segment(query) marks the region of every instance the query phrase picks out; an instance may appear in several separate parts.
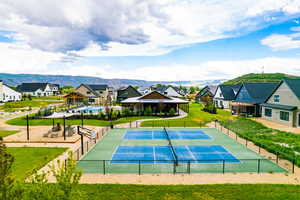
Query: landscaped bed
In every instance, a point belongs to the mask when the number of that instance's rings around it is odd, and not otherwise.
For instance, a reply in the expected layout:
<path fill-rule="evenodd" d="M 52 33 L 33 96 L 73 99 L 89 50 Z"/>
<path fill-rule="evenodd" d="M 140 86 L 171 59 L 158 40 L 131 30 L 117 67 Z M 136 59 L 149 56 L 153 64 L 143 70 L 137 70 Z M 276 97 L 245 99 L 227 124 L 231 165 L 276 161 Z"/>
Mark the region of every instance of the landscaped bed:
<path fill-rule="evenodd" d="M 241 117 L 230 120 L 225 120 L 220 122 L 224 127 L 229 129 L 238 134 L 239 136 L 254 142 L 257 145 L 262 147 L 270 152 L 275 154 L 279 154 L 280 156 L 293 162 L 294 160 L 296 165 L 300 166 L 300 135 L 288 132 L 281 131 L 265 127 L 265 126 L 253 120 Z"/>
<path fill-rule="evenodd" d="M 13 165 L 13 172 L 12 172 L 14 176 L 17 180 L 23 180 L 28 176 L 32 174 L 33 170 L 37 170 L 41 168 L 47 164 L 49 162 L 66 151 L 66 148 L 49 148 L 27 147 L 10 147 L 9 146 L 8 151 L 15 159 L 15 161 Z"/>

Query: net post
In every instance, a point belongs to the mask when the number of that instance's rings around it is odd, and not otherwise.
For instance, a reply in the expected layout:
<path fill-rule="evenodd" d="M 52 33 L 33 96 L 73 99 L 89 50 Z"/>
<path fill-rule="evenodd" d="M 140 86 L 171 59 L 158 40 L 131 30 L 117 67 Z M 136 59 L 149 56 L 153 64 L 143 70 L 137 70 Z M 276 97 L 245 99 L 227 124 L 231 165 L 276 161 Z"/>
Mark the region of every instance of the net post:
<path fill-rule="evenodd" d="M 261 152 L 261 147 L 259 145 L 259 155 Z"/>
<path fill-rule="evenodd" d="M 279 158 L 279 156 L 277 152 L 276 154 L 276 164 L 278 164 Z"/>
<path fill-rule="evenodd" d="M 188 160 L 188 174 L 192 173 L 191 172 L 191 168 L 190 163 L 191 165 L 190 160 Z"/>
<path fill-rule="evenodd" d="M 248 140 L 246 139 L 245 138 L 246 142 L 246 148 L 248 144 Z"/>
<path fill-rule="evenodd" d="M 258 164 L 257 168 L 258 166 L 257 173 L 260 173 L 260 165 L 261 159 L 258 159 Z"/>
<path fill-rule="evenodd" d="M 130 120 L 130 128 L 132 128 L 132 122 Z"/>
<path fill-rule="evenodd" d="M 141 160 L 139 160 L 139 175 L 141 175 Z"/>
<path fill-rule="evenodd" d="M 106 173 L 105 167 L 106 168 L 105 164 L 105 160 L 102 160 L 103 164 L 103 175 L 107 174 Z"/>
<path fill-rule="evenodd" d="M 225 172 L 225 160 L 223 158 L 223 168 L 222 171 L 224 175 Z"/>

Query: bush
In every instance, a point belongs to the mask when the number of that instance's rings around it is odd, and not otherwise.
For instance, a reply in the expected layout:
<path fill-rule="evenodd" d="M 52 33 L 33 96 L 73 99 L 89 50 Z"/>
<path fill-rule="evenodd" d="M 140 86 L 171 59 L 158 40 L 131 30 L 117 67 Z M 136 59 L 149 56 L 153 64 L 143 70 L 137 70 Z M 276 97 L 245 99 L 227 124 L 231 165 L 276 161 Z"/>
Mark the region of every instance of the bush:
<path fill-rule="evenodd" d="M 124 108 L 122 111 L 122 115 L 126 117 L 130 115 L 130 110 L 128 108 Z"/>
<path fill-rule="evenodd" d="M 202 110 L 209 113 L 213 114 L 217 114 L 217 110 L 215 106 L 216 105 L 210 104 L 206 104 Z"/>
<path fill-rule="evenodd" d="M 152 110 L 151 106 L 147 106 L 149 107 L 146 107 L 145 112 L 144 111 L 145 116 L 151 116 L 152 114 Z"/>
<path fill-rule="evenodd" d="M 171 108 L 169 111 L 169 115 L 171 116 L 175 116 L 176 112 L 174 108 Z"/>

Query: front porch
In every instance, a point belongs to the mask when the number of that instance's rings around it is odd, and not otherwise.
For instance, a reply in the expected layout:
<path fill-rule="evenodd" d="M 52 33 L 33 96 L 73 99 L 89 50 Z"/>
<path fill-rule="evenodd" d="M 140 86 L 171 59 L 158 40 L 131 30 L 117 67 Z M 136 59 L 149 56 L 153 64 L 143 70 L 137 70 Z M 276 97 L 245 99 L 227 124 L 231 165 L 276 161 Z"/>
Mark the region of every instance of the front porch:
<path fill-rule="evenodd" d="M 243 115 L 249 116 L 253 116 L 257 117 L 260 116 L 261 113 L 260 112 L 259 105 L 254 104 L 250 104 L 241 102 L 232 102 L 230 107 L 232 114 Z"/>

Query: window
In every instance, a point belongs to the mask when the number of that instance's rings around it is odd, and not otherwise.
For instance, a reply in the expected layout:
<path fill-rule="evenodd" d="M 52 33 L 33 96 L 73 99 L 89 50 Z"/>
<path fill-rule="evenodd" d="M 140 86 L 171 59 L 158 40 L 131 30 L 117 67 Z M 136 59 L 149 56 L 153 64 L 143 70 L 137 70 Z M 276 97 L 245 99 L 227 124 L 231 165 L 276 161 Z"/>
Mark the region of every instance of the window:
<path fill-rule="evenodd" d="M 289 112 L 281 111 L 280 112 L 280 119 L 285 121 L 289 121 Z"/>
<path fill-rule="evenodd" d="M 272 109 L 266 108 L 265 109 L 265 116 L 270 117 L 272 117 Z"/>
<path fill-rule="evenodd" d="M 274 102 L 275 102 L 279 103 L 280 101 L 280 95 L 274 95 Z"/>
<path fill-rule="evenodd" d="M 91 94 L 91 92 L 89 91 L 87 91 L 87 94 Z"/>

